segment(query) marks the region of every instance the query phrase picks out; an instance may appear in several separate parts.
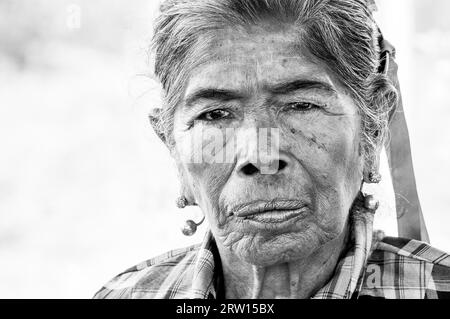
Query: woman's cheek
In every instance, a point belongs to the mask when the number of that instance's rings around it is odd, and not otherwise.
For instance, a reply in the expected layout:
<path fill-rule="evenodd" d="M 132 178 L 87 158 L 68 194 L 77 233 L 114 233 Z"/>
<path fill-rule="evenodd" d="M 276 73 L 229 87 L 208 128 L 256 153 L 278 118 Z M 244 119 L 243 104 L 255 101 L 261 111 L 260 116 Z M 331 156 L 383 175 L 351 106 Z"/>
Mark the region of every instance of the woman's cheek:
<path fill-rule="evenodd" d="M 359 139 L 358 131 L 356 127 L 354 116 L 329 116 L 316 122 L 312 122 L 297 131 L 301 138 L 304 142 L 302 147 L 307 149 L 305 156 L 313 160 L 312 164 L 319 165 L 318 170 L 324 174 L 337 173 L 337 178 L 343 178 L 345 172 L 349 166 L 354 164 L 355 158 L 358 154 L 358 149 L 355 145 Z"/>
<path fill-rule="evenodd" d="M 322 216 L 323 220 L 332 218 L 330 211 L 333 207 L 344 214 L 346 213 L 347 207 L 351 202 L 350 198 L 353 197 L 353 189 L 359 187 L 358 172 L 357 165 L 359 158 L 358 147 L 354 146 L 359 144 L 359 131 L 355 122 L 355 117 L 351 116 L 339 117 L 333 116 L 320 121 L 304 123 L 290 128 L 286 135 L 290 137 L 291 150 L 311 178 L 312 182 L 317 193 L 316 197 L 317 203 L 317 210 L 328 216 Z"/>
<path fill-rule="evenodd" d="M 225 218 L 222 213 L 220 207 L 219 199 L 223 189 L 234 168 L 234 161 L 230 161 L 224 158 L 224 144 L 220 141 L 209 138 L 203 140 L 201 146 L 202 160 L 194 163 L 187 163 L 186 168 L 189 173 L 194 188 L 196 193 L 195 196 L 199 199 L 199 203 L 206 214 L 210 214 L 209 218 L 210 222 L 220 225 L 225 222 Z M 191 157 L 199 155 L 197 154 L 190 154 Z"/>

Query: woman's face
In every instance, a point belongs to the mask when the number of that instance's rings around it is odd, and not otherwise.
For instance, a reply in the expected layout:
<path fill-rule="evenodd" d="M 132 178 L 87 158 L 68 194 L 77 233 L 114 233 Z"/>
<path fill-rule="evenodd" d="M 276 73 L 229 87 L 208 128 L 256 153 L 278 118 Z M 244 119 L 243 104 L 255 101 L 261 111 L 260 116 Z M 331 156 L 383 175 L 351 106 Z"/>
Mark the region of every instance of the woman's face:
<path fill-rule="evenodd" d="M 258 29 L 251 32 L 225 31 L 219 33 L 208 49 L 209 59 L 192 71 L 186 85 L 181 103 L 177 107 L 174 117 L 174 133 L 175 147 L 172 152 L 176 159 L 186 188 L 190 191 L 206 216 L 219 247 L 252 264 L 267 266 L 306 257 L 328 242 L 344 234 L 350 207 L 360 188 L 364 161 L 360 153 L 360 118 L 354 101 L 325 64 L 315 60 L 300 47 L 293 32 Z"/>

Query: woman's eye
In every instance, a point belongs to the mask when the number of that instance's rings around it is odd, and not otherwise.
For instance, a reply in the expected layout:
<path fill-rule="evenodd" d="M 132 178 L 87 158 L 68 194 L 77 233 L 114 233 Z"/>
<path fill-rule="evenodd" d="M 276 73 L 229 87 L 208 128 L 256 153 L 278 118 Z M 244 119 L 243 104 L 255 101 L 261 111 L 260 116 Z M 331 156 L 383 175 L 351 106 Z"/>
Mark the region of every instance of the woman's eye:
<path fill-rule="evenodd" d="M 296 102 L 294 103 L 288 104 L 288 109 L 298 111 L 307 111 L 318 108 L 318 106 L 314 104 L 305 102 Z"/>
<path fill-rule="evenodd" d="M 220 109 L 219 109 L 211 111 L 201 114 L 198 118 L 199 120 L 210 121 L 214 121 L 226 118 L 230 116 L 230 112 Z"/>

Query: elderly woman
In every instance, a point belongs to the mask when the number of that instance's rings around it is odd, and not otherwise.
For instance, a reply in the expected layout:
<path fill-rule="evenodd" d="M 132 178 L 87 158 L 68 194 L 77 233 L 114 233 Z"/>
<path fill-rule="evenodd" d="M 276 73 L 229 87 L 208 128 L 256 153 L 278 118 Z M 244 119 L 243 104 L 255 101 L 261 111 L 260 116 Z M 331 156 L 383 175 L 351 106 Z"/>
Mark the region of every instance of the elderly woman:
<path fill-rule="evenodd" d="M 383 46 L 368 3 L 364 0 L 170 0 L 163 3 L 155 31 L 154 44 L 156 53 L 155 70 L 164 90 L 164 107 L 150 116 L 157 134 L 167 146 L 178 167 L 182 192 L 177 206 L 198 205 L 205 216 L 209 228 L 203 244 L 168 253 L 133 267 L 114 278 L 96 294 L 95 298 L 352 298 L 371 297 L 394 298 L 439 298 L 449 294 L 450 257 L 420 241 L 392 238 L 372 238 L 372 222 L 379 203 L 364 191 L 365 183 L 379 183 L 379 157 L 387 132 L 389 113 L 397 102 L 397 90 L 387 75 L 388 57 L 382 58 Z M 198 224 L 188 220 L 184 231 L 187 235 L 194 233 Z"/>

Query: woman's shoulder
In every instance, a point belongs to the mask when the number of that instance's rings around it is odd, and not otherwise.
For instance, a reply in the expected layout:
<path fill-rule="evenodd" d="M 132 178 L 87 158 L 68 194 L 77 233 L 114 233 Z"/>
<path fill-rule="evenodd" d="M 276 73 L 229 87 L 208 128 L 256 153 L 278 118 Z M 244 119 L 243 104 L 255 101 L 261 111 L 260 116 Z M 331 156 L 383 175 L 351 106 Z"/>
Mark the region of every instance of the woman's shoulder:
<path fill-rule="evenodd" d="M 201 245 L 198 244 L 187 247 L 170 251 L 140 263 L 120 273 L 109 281 L 94 295 L 94 299 L 124 299 L 133 298 L 133 294 L 144 291 L 149 295 L 157 295 L 164 283 L 175 274 L 183 273 L 184 270 L 194 263 Z"/>
<path fill-rule="evenodd" d="M 367 296 L 394 299 L 433 299 L 450 298 L 450 255 L 424 242 L 408 239 L 392 237 L 385 237 L 377 242 L 374 249 L 371 254 L 364 274 L 360 296 Z"/>

